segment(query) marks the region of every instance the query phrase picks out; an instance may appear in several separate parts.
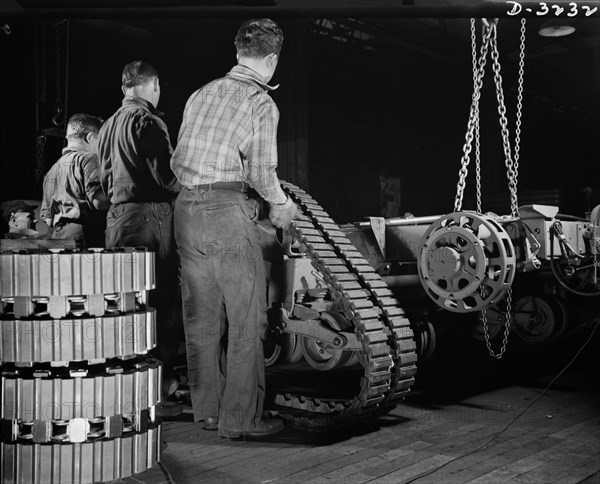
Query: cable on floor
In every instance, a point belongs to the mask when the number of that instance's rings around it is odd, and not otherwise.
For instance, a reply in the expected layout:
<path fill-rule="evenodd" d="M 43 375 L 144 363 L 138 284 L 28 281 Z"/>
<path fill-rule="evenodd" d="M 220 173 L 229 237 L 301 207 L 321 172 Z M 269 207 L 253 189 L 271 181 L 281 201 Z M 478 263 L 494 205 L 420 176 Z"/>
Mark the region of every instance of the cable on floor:
<path fill-rule="evenodd" d="M 541 398 L 542 398 L 553 384 L 575 361 L 586 346 L 588 345 L 597 329 L 600 324 L 600 319 L 598 319 L 588 338 L 587 339 L 569 362 L 548 384 L 544 390 L 533 400 L 513 419 L 500 431 L 482 444 L 468 452 L 460 456 L 456 457 L 433 469 L 420 474 L 407 481 L 403 484 L 411 484 L 422 478 L 430 475 L 438 471 L 452 463 L 471 455 L 485 447 L 499 437 L 521 417 L 527 410 Z"/>

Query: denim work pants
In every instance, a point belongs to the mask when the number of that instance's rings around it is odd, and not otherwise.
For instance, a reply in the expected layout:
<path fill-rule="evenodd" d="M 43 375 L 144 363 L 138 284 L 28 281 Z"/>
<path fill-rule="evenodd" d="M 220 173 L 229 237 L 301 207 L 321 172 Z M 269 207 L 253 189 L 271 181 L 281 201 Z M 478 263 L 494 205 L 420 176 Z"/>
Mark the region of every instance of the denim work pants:
<path fill-rule="evenodd" d="M 173 231 L 173 211 L 172 204 L 168 202 L 148 202 L 146 203 L 127 203 L 111 206 L 108 212 L 105 236 L 106 247 L 144 247 L 155 253 L 155 272 L 156 288 L 149 292 L 148 304 L 157 310 L 157 355 L 163 362 L 163 381 L 166 386 L 174 375 L 173 368 L 176 358 L 180 340 L 183 336 L 183 332 L 180 314 L 181 303 L 178 279 L 178 261 Z"/>
<path fill-rule="evenodd" d="M 228 436 L 255 428 L 261 422 L 265 395 L 265 376 L 263 342 L 267 326 L 265 272 L 256 220 L 258 212 L 258 202 L 240 191 L 219 189 L 203 190 L 196 187 L 186 187 L 180 192 L 175 209 L 175 235 L 181 258 L 182 276 L 182 298 L 189 380 L 194 416 L 197 421 L 210 417 L 219 417 L 219 435 Z"/>
<path fill-rule="evenodd" d="M 51 236 L 52 239 L 73 239 L 79 247 L 87 247 L 87 241 L 84 235 L 84 230 L 83 225 L 76 223 L 65 223 L 54 227 Z"/>

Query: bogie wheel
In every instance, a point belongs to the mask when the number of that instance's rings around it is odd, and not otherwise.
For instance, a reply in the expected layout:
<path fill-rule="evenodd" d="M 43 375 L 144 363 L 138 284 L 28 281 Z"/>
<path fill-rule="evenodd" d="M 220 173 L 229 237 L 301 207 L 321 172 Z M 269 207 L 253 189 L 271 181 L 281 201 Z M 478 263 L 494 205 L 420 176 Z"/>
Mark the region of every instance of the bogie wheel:
<path fill-rule="evenodd" d="M 514 327 L 515 334 L 524 341 L 531 343 L 539 343 L 560 336 L 564 331 L 568 322 L 568 314 L 564 303 L 562 299 L 553 295 L 546 295 L 542 296 L 528 296 L 518 299 L 515 304 Z"/>
<path fill-rule="evenodd" d="M 300 337 L 300 342 L 302 350 L 302 354 L 309 365 L 315 369 L 322 371 L 327 371 L 343 367 L 350 363 L 355 357 L 355 352 L 348 350 L 337 350 L 324 345 L 320 340 L 308 337 Z M 342 314 L 335 312 L 321 312 L 322 321 L 332 329 L 338 331 L 342 331 L 350 329 L 351 325 Z"/>
<path fill-rule="evenodd" d="M 282 337 L 282 352 L 280 360 L 283 363 L 296 363 L 302 359 L 302 350 L 300 342 L 300 336 L 293 334 L 283 334 Z"/>
<path fill-rule="evenodd" d="M 419 320 L 415 323 L 411 324 L 417 348 L 418 360 L 422 362 L 429 360 L 434 354 L 436 346 L 436 334 L 432 323 L 427 320 Z"/>
<path fill-rule="evenodd" d="M 274 331 L 269 331 L 266 335 L 263 347 L 264 349 L 265 363 L 265 367 L 270 367 L 277 363 L 281 355 L 282 351 L 282 347 L 280 341 L 279 342 L 280 336 Z"/>

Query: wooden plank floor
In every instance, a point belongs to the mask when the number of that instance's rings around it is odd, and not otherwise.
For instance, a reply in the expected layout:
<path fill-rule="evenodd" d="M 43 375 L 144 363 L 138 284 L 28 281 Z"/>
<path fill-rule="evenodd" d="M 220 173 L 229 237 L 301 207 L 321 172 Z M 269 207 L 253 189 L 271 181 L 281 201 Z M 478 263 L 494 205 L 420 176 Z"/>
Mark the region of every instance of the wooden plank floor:
<path fill-rule="evenodd" d="M 597 382 L 600 328 L 595 337 L 578 358 L 552 385 L 541 398 L 537 399 L 552 379 L 570 361 L 585 338 L 583 334 L 573 336 L 570 341 L 541 350 L 512 343 L 503 360 L 497 361 L 485 354 L 483 342 L 471 346 L 468 353 L 456 345 L 441 347 L 435 360 L 421 367 L 417 384 L 405 401 L 387 416 L 325 434 L 312 433 L 290 429 L 268 439 L 249 441 L 232 441 L 219 438 L 215 432 L 204 431 L 200 424 L 192 423 L 190 413 L 178 421 L 166 421 L 163 425 L 163 440 L 168 444 L 162 455 L 162 464 L 167 471 L 149 473 L 124 480 L 129 483 L 175 483 L 236 484 L 270 483 L 283 484 L 305 483 L 320 484 L 391 483 L 490 484 L 600 483 L 600 390 Z"/>

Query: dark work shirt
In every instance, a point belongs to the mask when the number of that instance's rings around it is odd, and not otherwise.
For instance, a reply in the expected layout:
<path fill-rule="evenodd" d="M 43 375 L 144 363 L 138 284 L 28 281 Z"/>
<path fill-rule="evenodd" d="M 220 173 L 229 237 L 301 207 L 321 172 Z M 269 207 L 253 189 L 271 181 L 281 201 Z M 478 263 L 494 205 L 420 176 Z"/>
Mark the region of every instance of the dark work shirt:
<path fill-rule="evenodd" d="M 45 222 L 49 218 L 53 227 L 62 217 L 73 222 L 86 223 L 91 221 L 91 214 L 94 210 L 93 203 L 93 197 L 100 188 L 98 159 L 95 154 L 73 147 L 67 147 L 62 150 L 62 156 L 52 167 L 44 178 L 43 187 L 43 199 L 40 213 Z"/>
<path fill-rule="evenodd" d="M 122 107 L 102 125 L 98 139 L 98 154 L 102 189 L 108 196 L 112 204 L 131 202 L 157 202 L 170 200 L 175 197 L 180 187 L 170 167 L 170 159 L 173 152 L 166 124 L 159 118 L 159 113 L 150 102 L 140 98 L 126 96 L 123 100 Z"/>

